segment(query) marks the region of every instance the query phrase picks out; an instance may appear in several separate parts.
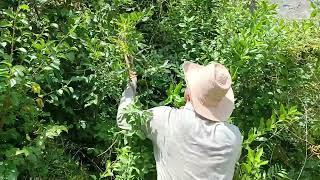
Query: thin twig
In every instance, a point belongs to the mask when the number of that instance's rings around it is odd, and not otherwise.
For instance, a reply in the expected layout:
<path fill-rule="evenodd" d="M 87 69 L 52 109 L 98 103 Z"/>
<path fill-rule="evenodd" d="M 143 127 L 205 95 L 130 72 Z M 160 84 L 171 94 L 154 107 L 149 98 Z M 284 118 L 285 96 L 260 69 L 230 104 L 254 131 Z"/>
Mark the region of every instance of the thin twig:
<path fill-rule="evenodd" d="M 73 158 L 80 152 L 81 148 L 80 147 L 72 157 L 71 159 L 75 159 Z"/>
<path fill-rule="evenodd" d="M 308 123 L 307 125 L 308 121 L 308 112 L 304 104 L 303 104 L 305 112 L 305 157 L 303 165 L 301 168 L 299 175 L 297 178 L 297 180 L 299 180 L 304 169 L 308 156 Z"/>
<path fill-rule="evenodd" d="M 117 138 L 110 146 L 108 149 L 98 155 L 98 157 L 104 154 L 110 150 L 116 143 L 117 142 Z"/>
<path fill-rule="evenodd" d="M 305 141 L 307 140 L 300 137 L 290 130 L 288 129 L 289 132 L 291 132 L 291 134 L 300 140 L 309 144 L 310 145 L 314 145 L 312 146 L 316 145 L 308 141 Z"/>
<path fill-rule="evenodd" d="M 79 151 L 83 156 L 84 157 L 86 158 L 96 166 L 100 171 L 100 172 L 104 172 L 103 171 L 92 159 L 87 156 L 81 151 Z"/>
<path fill-rule="evenodd" d="M 19 11 L 20 0 L 19 2 L 18 0 L 18 6 L 15 13 L 12 25 L 12 32 L 11 47 L 11 60 L 13 60 L 13 55 L 15 40 L 15 24 Z"/>

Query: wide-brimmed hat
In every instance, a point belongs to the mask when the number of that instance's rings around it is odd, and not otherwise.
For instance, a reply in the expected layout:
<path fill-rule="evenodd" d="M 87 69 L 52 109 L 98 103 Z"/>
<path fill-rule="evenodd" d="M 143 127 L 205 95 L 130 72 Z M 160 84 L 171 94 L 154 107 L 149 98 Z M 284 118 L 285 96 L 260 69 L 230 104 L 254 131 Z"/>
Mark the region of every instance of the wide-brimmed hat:
<path fill-rule="evenodd" d="M 233 91 L 231 87 L 232 82 L 230 74 L 226 67 L 221 64 L 217 63 L 211 63 L 205 66 L 186 61 L 183 65 L 186 83 L 190 93 L 190 99 L 194 109 L 197 113 L 207 119 L 214 121 L 226 121 L 231 115 L 235 106 L 234 103 L 234 95 Z"/>

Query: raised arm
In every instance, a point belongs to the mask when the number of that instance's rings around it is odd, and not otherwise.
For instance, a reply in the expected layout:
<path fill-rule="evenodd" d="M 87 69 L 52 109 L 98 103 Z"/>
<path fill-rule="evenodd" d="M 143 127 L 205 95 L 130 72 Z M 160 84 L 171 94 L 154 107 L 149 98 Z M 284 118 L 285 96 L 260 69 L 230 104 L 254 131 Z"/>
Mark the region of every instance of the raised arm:
<path fill-rule="evenodd" d="M 121 97 L 120 103 L 118 108 L 117 117 L 117 123 L 119 128 L 128 130 L 131 129 L 130 123 L 129 125 L 126 120 L 123 116 L 124 116 L 125 109 L 132 103 L 133 103 L 136 92 L 137 84 L 137 77 L 135 72 L 134 71 L 130 71 L 130 81 L 126 88 L 122 94 L 122 99 Z"/>
<path fill-rule="evenodd" d="M 147 121 L 141 128 L 147 137 L 152 140 L 153 139 L 160 133 L 161 134 L 168 129 L 167 126 L 169 126 L 169 122 L 170 120 L 169 115 L 172 109 L 172 108 L 166 106 L 162 106 L 160 107 L 156 107 L 148 110 L 144 110 L 145 113 L 150 113 L 150 117 Z M 135 72 L 131 72 L 130 75 L 130 82 L 127 86 L 122 95 L 118 109 L 117 118 L 117 123 L 119 128 L 127 130 L 131 130 L 131 126 L 127 121 L 127 120 L 124 115 L 125 115 L 126 108 L 132 103 L 134 102 L 134 98 L 136 94 L 137 80 L 137 78 Z"/>

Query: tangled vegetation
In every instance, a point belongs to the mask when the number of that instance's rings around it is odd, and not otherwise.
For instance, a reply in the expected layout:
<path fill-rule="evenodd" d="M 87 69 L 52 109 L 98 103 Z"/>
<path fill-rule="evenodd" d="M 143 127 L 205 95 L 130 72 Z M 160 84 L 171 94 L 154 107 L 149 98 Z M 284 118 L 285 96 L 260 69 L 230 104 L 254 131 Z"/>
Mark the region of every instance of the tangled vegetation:
<path fill-rule="evenodd" d="M 203 64 L 215 61 L 225 64 L 231 71 L 236 99 L 236 108 L 230 121 L 239 127 L 244 137 L 243 151 L 237 167 L 234 179 L 319 179 L 320 169 L 320 46 L 319 5 L 311 4 L 314 10 L 310 19 L 296 22 L 279 19 L 276 14 L 276 6 L 263 1 L 237 0 L 95 0 L 1 0 L 0 5 L 0 179 L 124 179 L 156 179 L 155 163 L 153 159 L 151 142 L 145 139 L 142 133 L 137 127 L 130 131 L 118 129 L 116 125 L 117 106 L 123 89 L 128 81 L 128 73 L 125 59 L 134 61 L 134 65 L 138 75 L 138 97 L 135 104 L 128 108 L 126 116 L 134 128 L 144 123 L 146 116 L 139 110 L 161 105 L 168 105 L 179 107 L 183 105 L 182 91 L 185 85 L 180 66 L 186 59 Z"/>

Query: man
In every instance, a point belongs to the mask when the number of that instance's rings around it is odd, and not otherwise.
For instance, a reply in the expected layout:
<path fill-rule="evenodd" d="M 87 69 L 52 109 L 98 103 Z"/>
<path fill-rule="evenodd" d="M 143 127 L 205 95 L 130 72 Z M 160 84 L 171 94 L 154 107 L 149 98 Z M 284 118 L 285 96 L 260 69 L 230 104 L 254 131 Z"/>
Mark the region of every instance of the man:
<path fill-rule="evenodd" d="M 202 66 L 191 62 L 185 62 L 183 66 L 187 88 L 185 92 L 186 106 L 181 109 L 177 109 L 165 106 L 157 107 L 148 110 L 152 113 L 152 117 L 146 126 L 144 130 L 148 138 L 153 142 L 154 150 L 154 155 L 156 162 L 158 180 L 231 180 L 233 177 L 235 165 L 239 158 L 241 151 L 242 137 L 238 128 L 226 122 L 230 116 L 234 108 L 234 95 L 231 86 L 231 77 L 228 71 L 223 65 L 216 63 L 212 63 L 206 66 Z M 131 75 L 131 85 L 125 90 L 119 106 L 117 119 L 119 127 L 125 129 L 130 129 L 130 126 L 123 117 L 124 109 L 133 101 L 135 93 L 137 79 L 135 75 Z"/>

